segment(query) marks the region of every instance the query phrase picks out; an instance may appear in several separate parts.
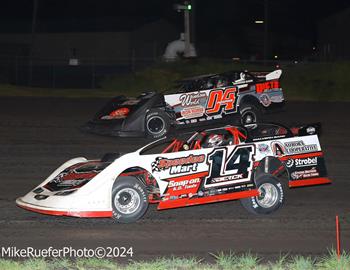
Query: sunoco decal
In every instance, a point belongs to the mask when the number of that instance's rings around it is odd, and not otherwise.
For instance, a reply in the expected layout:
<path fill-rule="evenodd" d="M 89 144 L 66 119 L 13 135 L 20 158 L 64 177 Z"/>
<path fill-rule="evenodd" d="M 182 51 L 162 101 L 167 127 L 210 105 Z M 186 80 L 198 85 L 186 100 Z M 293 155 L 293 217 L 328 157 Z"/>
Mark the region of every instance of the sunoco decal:
<path fill-rule="evenodd" d="M 161 157 L 157 157 L 153 163 L 152 161 L 152 172 L 156 171 L 157 172 L 168 170 L 171 175 L 176 174 L 191 172 L 193 172 L 197 171 L 198 164 L 204 162 L 205 158 L 205 154 L 199 155 L 192 155 L 192 154 L 186 157 L 185 157 L 170 159 L 165 158 Z"/>

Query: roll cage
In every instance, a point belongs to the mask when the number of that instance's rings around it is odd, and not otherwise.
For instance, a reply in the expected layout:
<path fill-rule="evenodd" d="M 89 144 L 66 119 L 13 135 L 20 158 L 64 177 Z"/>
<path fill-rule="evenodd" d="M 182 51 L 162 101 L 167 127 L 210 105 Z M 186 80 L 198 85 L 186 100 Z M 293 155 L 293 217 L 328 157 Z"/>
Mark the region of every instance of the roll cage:
<path fill-rule="evenodd" d="M 163 94 L 167 94 L 182 93 L 219 88 L 233 86 L 240 83 L 240 81 L 244 82 L 248 80 L 251 81 L 258 81 L 257 77 L 251 73 L 246 71 L 229 71 L 223 73 L 215 74 L 211 74 L 193 77 L 177 81 L 175 81 L 174 85 L 170 88 L 164 91 Z"/>
<path fill-rule="evenodd" d="M 292 137 L 305 134 L 299 134 L 306 128 L 303 126 L 289 128 L 280 124 L 270 123 L 261 123 L 246 126 L 229 126 L 204 130 L 196 132 L 188 137 L 180 137 L 164 138 L 149 145 L 142 149 L 140 153 L 142 155 L 147 154 L 170 153 L 193 150 L 212 147 L 208 145 L 208 140 L 214 135 L 222 136 L 223 143 L 218 146 L 233 145 L 244 143 Z"/>

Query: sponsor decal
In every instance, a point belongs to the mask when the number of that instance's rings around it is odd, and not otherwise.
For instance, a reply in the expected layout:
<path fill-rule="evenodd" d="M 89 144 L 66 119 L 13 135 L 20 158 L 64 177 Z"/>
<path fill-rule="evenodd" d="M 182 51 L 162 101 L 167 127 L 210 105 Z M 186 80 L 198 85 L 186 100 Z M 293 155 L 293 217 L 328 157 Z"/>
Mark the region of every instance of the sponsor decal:
<path fill-rule="evenodd" d="M 157 157 L 153 163 L 152 161 L 152 172 L 159 172 L 167 170 L 169 170 L 169 174 L 173 175 L 174 174 L 178 174 L 197 171 L 198 164 L 204 162 L 205 158 L 205 154 L 197 155 L 191 155 L 193 154 L 189 155 L 190 156 L 171 159 L 161 157 Z"/>
<path fill-rule="evenodd" d="M 280 156 L 284 156 L 286 154 L 286 150 L 283 144 L 279 142 L 272 142 L 271 144 L 271 148 L 273 152 L 274 155 L 280 157 Z"/>
<path fill-rule="evenodd" d="M 51 191 L 61 191 L 75 188 L 79 188 L 83 186 L 87 183 L 101 171 L 103 170 L 105 165 L 101 163 L 87 162 L 88 163 L 74 165 L 66 169 L 60 173 L 47 183 L 44 187 Z"/>
<path fill-rule="evenodd" d="M 212 179 L 211 183 L 217 183 L 229 181 L 233 180 L 237 180 L 242 179 L 244 178 L 243 174 L 235 174 L 237 175 L 232 175 L 220 177 Z"/>
<path fill-rule="evenodd" d="M 182 94 L 179 98 L 182 107 L 190 107 L 200 105 L 201 102 L 199 101 L 202 99 L 206 99 L 207 97 L 206 93 L 204 92 L 198 92 L 196 93 Z"/>
<path fill-rule="evenodd" d="M 292 159 L 288 159 L 286 163 L 286 167 L 290 168 L 294 166 L 294 160 Z"/>
<path fill-rule="evenodd" d="M 318 157 L 314 157 L 310 158 L 294 159 L 290 159 L 286 162 L 286 166 L 289 168 L 291 168 L 293 166 L 298 167 L 315 166 L 318 164 Z"/>
<path fill-rule="evenodd" d="M 257 93 L 261 93 L 269 89 L 273 89 L 280 88 L 280 85 L 278 80 L 273 80 L 275 81 L 269 81 L 262 83 L 260 83 L 256 84 L 256 91 Z"/>
<path fill-rule="evenodd" d="M 200 117 L 204 115 L 205 109 L 203 106 L 200 105 L 192 107 L 186 108 L 185 108 L 180 112 L 182 117 L 185 117 L 183 118 L 188 119 Z"/>
<path fill-rule="evenodd" d="M 264 94 L 260 96 L 260 100 L 262 104 L 266 107 L 267 107 L 271 104 L 271 100 L 269 96 L 266 94 Z"/>
<path fill-rule="evenodd" d="M 270 140 L 275 139 L 284 138 L 287 136 L 285 135 L 279 135 L 275 136 L 271 136 L 263 137 L 265 136 L 257 138 L 253 138 L 253 141 Z"/>
<path fill-rule="evenodd" d="M 317 177 L 319 176 L 319 172 L 317 171 L 315 167 L 312 168 L 308 170 L 296 171 L 292 173 L 291 174 L 291 178 L 295 180 L 299 179 L 308 178 Z"/>
<path fill-rule="evenodd" d="M 307 145 L 301 140 L 297 141 L 292 141 L 283 143 L 279 142 L 272 142 L 271 144 L 271 148 L 275 156 L 293 155 L 294 154 L 306 153 L 318 151 L 317 144 L 311 144 Z"/>
<path fill-rule="evenodd" d="M 268 144 L 259 144 L 258 147 L 258 151 L 262 154 L 266 154 L 270 152 L 270 149 Z"/>
<path fill-rule="evenodd" d="M 197 187 L 201 180 L 200 178 L 196 178 L 192 179 L 178 181 L 175 181 L 171 180 L 168 185 L 168 188 L 172 188 L 173 191 L 187 189 L 192 189 Z"/>
<path fill-rule="evenodd" d="M 309 126 L 306 130 L 307 134 L 311 134 L 309 135 L 315 134 L 316 130 L 315 127 L 310 126 L 310 128 Z"/>
<path fill-rule="evenodd" d="M 236 87 L 232 87 L 232 88 L 221 89 L 217 89 L 212 91 L 210 91 L 206 108 L 206 114 L 220 114 L 222 110 L 226 113 L 232 113 L 237 112 L 237 98 L 238 92 Z"/>

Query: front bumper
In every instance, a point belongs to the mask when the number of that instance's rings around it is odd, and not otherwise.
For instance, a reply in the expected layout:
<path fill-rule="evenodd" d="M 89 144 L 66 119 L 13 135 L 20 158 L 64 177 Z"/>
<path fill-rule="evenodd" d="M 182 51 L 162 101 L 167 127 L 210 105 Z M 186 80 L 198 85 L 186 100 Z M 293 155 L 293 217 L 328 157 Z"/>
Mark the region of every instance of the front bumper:
<path fill-rule="evenodd" d="M 23 199 L 23 197 L 19 197 L 21 198 L 16 199 L 16 202 L 17 206 L 26 210 L 42 214 L 58 216 L 62 216 L 81 217 L 87 218 L 108 217 L 112 217 L 112 211 L 85 211 L 70 209 L 63 209 L 44 206 L 39 205 L 26 202 Z"/>

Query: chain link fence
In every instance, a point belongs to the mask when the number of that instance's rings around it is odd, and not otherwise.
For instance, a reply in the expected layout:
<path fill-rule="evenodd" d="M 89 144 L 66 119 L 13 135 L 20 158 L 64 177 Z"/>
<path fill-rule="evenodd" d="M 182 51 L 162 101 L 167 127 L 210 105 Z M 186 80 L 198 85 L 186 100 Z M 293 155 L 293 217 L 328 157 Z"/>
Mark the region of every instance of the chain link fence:
<path fill-rule="evenodd" d="M 122 74 L 134 71 L 152 65 L 157 60 L 153 58 L 133 58 L 133 57 L 122 59 L 81 59 L 67 58 L 63 59 L 55 58 L 34 58 L 19 56 L 12 56 L 0 55 L 0 83 L 35 87 L 58 88 L 98 88 L 100 83 L 103 78 L 117 74 Z"/>

